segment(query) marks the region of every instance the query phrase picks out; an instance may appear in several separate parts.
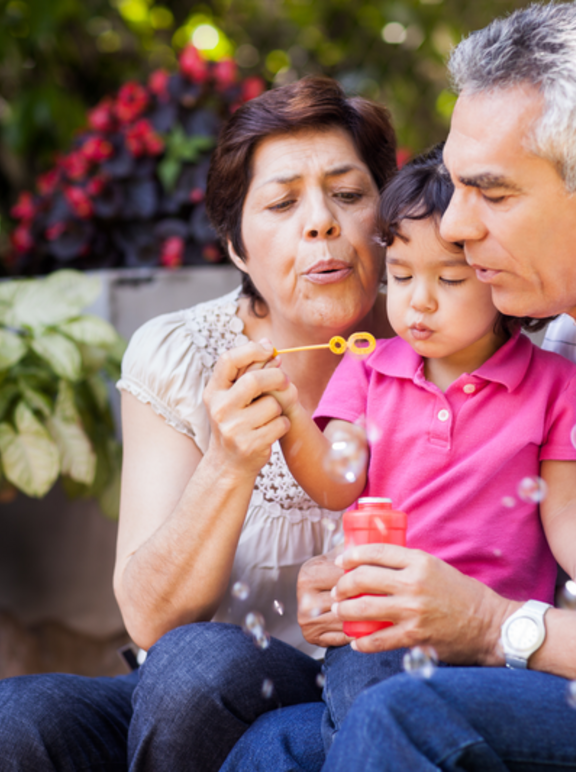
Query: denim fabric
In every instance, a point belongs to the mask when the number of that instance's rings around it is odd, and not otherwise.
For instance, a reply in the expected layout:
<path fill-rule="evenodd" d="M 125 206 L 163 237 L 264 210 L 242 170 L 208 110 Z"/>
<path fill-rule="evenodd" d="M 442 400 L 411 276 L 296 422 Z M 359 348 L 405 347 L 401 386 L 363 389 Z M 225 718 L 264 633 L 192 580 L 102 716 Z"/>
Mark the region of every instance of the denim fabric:
<path fill-rule="evenodd" d="M 129 760 L 131 772 L 181 772 L 218 770 L 235 744 L 252 723 L 261 715 L 277 708 L 303 703 L 317 702 L 321 712 L 321 691 L 316 682 L 320 669 L 320 663 L 287 644 L 272 638 L 267 649 L 261 650 L 235 625 L 210 622 L 183 626 L 168 633 L 151 648 L 145 663 L 141 666 L 139 682 L 133 697 L 134 712 L 129 732 Z M 272 693 L 263 692 L 263 684 L 272 681 Z"/>
<path fill-rule="evenodd" d="M 343 724 L 329 753 L 322 772 L 382 772 L 406 770 L 413 772 L 513 772 L 576 771 L 576 710 L 567 703 L 567 681 L 552 675 L 526 670 L 512 670 L 504 668 L 448 668 L 437 670 L 432 678 L 427 680 L 403 674 L 376 685 L 359 696 Z"/>
<path fill-rule="evenodd" d="M 131 712 L 131 697 L 137 678 L 136 673 L 114 678 L 90 678 L 61 674 L 49 674 L 17 677 L 0 680 L 0 769 L 5 772 L 125 772 L 127 735 Z"/>

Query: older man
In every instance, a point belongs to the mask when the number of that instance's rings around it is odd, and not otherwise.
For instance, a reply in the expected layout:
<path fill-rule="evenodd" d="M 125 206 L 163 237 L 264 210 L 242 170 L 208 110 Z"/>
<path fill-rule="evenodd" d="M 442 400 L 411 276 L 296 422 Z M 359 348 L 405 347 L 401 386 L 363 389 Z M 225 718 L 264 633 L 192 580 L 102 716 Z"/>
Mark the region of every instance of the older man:
<path fill-rule="evenodd" d="M 398 624 L 355 642 L 359 652 L 386 652 L 416 643 L 433 645 L 443 660 L 459 667 L 439 667 L 431 677 L 397 674 L 364 691 L 353 705 L 328 754 L 323 770 L 338 772 L 461 770 L 500 772 L 507 770 L 576 770 L 576 680 L 576 621 L 575 611 L 549 608 L 534 601 L 514 605 L 435 558 L 390 545 L 374 545 L 352 549 L 339 560 L 344 576 L 323 557 L 303 569 L 301 584 L 308 596 L 317 591 L 317 607 L 326 608 L 326 588 L 335 582 L 332 611 L 305 622 L 305 634 L 316 643 L 339 645 L 341 619 L 378 618 L 379 597 L 354 601 L 356 595 L 370 592 L 388 595 L 384 602 Z M 443 238 L 464 244 L 466 257 L 480 279 L 491 286 L 495 304 L 507 315 L 542 317 L 564 313 L 576 318 L 576 3 L 530 7 L 473 34 L 454 51 L 449 65 L 459 94 L 444 158 L 457 190 L 440 226 Z M 321 749 L 314 726 L 320 714 L 319 707 L 289 708 L 261 719 L 244 737 L 225 764 L 224 770 L 317 770 Z"/>

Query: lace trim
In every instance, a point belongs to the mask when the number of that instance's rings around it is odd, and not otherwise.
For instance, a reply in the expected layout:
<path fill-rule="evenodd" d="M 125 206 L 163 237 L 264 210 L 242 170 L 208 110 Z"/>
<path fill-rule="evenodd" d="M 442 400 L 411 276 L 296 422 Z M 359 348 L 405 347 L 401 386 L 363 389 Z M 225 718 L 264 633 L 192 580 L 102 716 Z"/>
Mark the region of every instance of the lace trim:
<path fill-rule="evenodd" d="M 150 404 L 155 413 L 161 416 L 165 420 L 168 425 L 194 440 L 195 434 L 190 425 L 177 417 L 170 410 L 158 397 L 148 390 L 145 386 L 126 376 L 117 381 L 116 388 L 124 390 L 130 393 L 145 404 Z"/>

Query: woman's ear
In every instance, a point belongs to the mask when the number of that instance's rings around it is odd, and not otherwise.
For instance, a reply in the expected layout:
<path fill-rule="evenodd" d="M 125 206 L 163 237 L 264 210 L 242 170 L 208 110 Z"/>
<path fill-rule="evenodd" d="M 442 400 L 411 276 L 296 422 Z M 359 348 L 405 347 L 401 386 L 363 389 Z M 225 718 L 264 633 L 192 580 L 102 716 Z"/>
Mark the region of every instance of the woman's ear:
<path fill-rule="evenodd" d="M 231 242 L 228 238 L 227 243 L 227 247 L 230 258 L 237 268 L 244 273 L 248 273 L 246 265 L 243 259 L 238 256 Z"/>

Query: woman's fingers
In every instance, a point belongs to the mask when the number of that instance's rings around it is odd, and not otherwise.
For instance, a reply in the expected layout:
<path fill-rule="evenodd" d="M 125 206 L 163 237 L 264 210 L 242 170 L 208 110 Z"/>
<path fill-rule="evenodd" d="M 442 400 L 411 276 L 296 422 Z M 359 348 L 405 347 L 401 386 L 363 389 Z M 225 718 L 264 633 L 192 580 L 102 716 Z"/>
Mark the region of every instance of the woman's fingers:
<path fill-rule="evenodd" d="M 230 349 L 220 356 L 215 366 L 211 380 L 214 390 L 230 388 L 249 368 L 259 365 L 262 367 L 272 359 L 273 347 L 269 341 L 264 340 L 260 343 L 252 342 L 245 345 Z"/>

